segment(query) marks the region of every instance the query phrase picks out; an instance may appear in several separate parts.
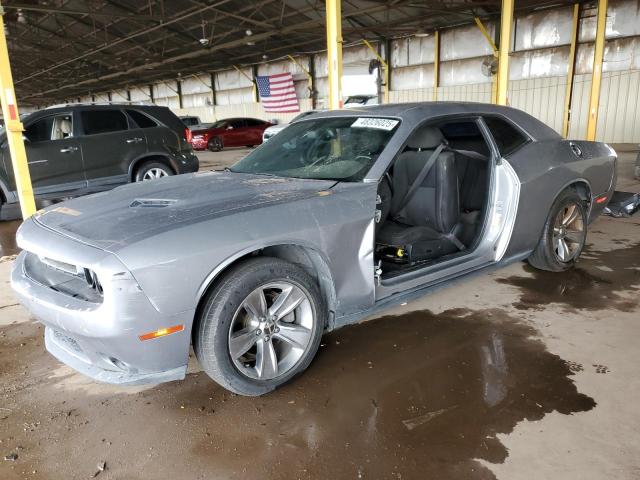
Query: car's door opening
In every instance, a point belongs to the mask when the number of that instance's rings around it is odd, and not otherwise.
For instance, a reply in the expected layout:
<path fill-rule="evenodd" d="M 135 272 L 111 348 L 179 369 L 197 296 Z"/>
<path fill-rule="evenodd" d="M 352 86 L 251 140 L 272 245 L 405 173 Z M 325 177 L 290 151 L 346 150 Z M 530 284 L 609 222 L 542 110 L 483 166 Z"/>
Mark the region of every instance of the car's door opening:
<path fill-rule="evenodd" d="M 493 161 L 491 147 L 477 119 L 465 117 L 432 122 L 418 127 L 409 138 L 406 146 L 398 156 L 379 184 L 376 218 L 375 262 L 382 277 L 391 277 L 407 271 L 427 267 L 457 256 L 470 254 L 480 241 L 487 210 Z"/>

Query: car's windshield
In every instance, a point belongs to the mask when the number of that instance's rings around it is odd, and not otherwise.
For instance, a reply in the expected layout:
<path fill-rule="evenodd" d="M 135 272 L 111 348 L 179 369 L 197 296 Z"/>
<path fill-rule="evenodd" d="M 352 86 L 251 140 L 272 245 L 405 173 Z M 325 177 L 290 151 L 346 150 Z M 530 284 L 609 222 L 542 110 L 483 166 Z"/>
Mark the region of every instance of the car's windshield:
<path fill-rule="evenodd" d="M 227 123 L 227 120 L 219 120 L 210 125 L 209 129 L 210 128 L 222 128 L 226 127 Z"/>
<path fill-rule="evenodd" d="M 261 174 L 310 179 L 326 179 L 355 182 L 363 179 L 392 136 L 400 121 L 396 119 L 367 117 L 332 117 L 299 122 L 291 125 L 235 164 L 230 170 L 234 172 Z"/>

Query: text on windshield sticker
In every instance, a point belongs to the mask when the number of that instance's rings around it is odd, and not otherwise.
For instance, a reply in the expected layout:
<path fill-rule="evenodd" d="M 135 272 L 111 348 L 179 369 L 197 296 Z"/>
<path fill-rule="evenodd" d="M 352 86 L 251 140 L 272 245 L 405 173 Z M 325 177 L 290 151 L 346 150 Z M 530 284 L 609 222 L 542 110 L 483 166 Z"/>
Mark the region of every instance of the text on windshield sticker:
<path fill-rule="evenodd" d="M 399 122 L 398 120 L 380 118 L 360 117 L 354 121 L 351 127 L 358 128 L 371 128 L 384 130 L 389 131 L 393 129 Z"/>

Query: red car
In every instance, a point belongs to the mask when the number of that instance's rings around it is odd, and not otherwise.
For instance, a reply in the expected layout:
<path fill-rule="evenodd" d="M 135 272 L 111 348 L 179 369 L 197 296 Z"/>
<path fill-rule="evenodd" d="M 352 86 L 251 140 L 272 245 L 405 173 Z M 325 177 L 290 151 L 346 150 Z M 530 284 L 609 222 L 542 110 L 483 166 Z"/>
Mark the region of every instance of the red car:
<path fill-rule="evenodd" d="M 231 147 L 244 146 L 251 147 L 262 143 L 262 139 L 263 131 L 273 124 L 262 120 L 250 118 L 232 118 L 215 122 L 209 128 L 192 131 L 191 143 L 195 150 L 203 150 L 208 149 L 212 151 L 219 151 L 226 147 Z"/>

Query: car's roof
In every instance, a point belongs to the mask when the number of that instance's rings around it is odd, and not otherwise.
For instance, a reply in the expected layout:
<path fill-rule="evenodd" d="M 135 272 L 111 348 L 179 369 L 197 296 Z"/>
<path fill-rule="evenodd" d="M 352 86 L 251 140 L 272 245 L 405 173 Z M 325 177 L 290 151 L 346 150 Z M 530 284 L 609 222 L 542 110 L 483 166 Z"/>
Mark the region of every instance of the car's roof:
<path fill-rule="evenodd" d="M 434 117 L 463 114 L 475 115 L 494 115 L 506 117 L 521 127 L 538 140 L 556 139 L 560 136 L 552 129 L 540 121 L 525 112 L 511 107 L 477 102 L 443 102 L 424 102 L 371 105 L 347 109 L 318 112 L 300 121 L 306 121 L 315 118 L 338 116 L 350 116 L 367 115 L 396 117 L 408 122 L 417 124 Z"/>
<path fill-rule="evenodd" d="M 168 109 L 165 107 L 153 104 L 117 103 L 91 104 L 75 103 L 73 104 L 57 105 L 38 110 L 29 114 L 29 116 L 42 116 L 59 113 L 68 112 L 80 109 L 85 110 L 107 110 L 118 109 L 147 110 Z"/>

